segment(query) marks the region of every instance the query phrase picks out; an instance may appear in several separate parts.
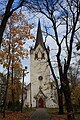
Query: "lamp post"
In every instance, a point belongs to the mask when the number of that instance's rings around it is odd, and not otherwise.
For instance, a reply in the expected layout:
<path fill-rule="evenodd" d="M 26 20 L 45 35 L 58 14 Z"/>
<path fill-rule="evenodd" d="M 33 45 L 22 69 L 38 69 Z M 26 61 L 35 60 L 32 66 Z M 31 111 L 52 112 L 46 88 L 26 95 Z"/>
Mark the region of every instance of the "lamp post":
<path fill-rule="evenodd" d="M 24 74 L 27 69 L 27 66 L 24 67 L 26 68 L 22 70 L 23 74 L 22 72 L 23 77 L 22 82 L 22 89 L 21 102 L 21 111 L 22 113 L 23 105 L 23 95 L 24 83 Z"/>

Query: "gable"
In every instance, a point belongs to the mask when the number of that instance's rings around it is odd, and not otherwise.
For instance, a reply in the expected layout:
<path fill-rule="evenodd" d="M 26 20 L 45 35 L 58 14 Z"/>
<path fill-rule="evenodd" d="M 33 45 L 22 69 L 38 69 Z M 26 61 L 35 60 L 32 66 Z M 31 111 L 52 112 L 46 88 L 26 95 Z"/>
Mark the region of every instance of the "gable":
<path fill-rule="evenodd" d="M 41 89 L 41 86 L 39 89 L 39 93 L 38 91 L 37 95 L 34 96 L 35 99 L 39 99 L 37 98 L 42 97 L 46 99 L 47 97 L 43 92 Z"/>

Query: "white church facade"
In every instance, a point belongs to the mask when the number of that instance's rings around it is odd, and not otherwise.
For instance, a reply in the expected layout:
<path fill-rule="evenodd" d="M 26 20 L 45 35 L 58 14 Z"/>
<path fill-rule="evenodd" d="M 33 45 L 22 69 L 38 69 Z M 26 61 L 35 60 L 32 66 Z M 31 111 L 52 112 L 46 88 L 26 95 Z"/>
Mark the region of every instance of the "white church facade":
<path fill-rule="evenodd" d="M 49 53 L 50 52 L 49 49 L 49 47 L 46 48 L 45 43 L 43 41 L 41 28 L 40 23 L 40 22 L 39 20 L 37 32 L 36 42 L 34 48 L 31 48 L 30 53 L 30 83 L 31 84 L 27 85 L 27 97 L 24 102 L 24 106 L 27 105 L 29 105 L 29 107 L 38 107 L 36 108 L 40 107 L 40 108 L 44 107 L 53 108 L 57 107 L 57 103 L 54 102 L 54 97 L 55 97 L 53 88 L 51 87 L 50 80 L 50 68 L 48 62 L 47 54 L 46 53 L 46 49 Z"/>

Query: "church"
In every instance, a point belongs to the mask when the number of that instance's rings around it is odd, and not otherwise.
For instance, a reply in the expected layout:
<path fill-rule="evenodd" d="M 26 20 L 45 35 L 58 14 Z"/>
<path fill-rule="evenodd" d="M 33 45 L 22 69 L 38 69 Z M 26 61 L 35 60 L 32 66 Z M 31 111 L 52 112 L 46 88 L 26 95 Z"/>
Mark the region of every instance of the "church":
<path fill-rule="evenodd" d="M 54 90 L 50 83 L 51 83 L 50 78 L 50 68 L 48 62 L 47 54 L 46 53 L 46 49 L 49 53 L 50 52 L 49 47 L 46 47 L 44 42 L 43 41 L 42 33 L 41 28 L 40 21 L 39 19 L 38 26 L 36 39 L 35 46 L 32 48 L 31 46 L 30 53 L 30 82 L 27 86 L 27 97 L 24 102 L 24 106 L 27 105 L 30 107 L 45 108 L 45 107 L 49 108 L 53 108 L 57 107 L 57 102 L 54 101 L 57 101 L 56 92 L 56 90 Z"/>

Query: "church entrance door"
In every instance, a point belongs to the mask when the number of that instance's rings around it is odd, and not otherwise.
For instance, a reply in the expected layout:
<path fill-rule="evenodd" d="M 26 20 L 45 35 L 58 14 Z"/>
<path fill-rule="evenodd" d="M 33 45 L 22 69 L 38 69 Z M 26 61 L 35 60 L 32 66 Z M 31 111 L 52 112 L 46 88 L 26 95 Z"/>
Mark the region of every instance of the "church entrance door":
<path fill-rule="evenodd" d="M 43 103 L 43 99 L 41 98 L 39 98 L 38 103 L 39 108 L 43 108 L 44 107 Z"/>

